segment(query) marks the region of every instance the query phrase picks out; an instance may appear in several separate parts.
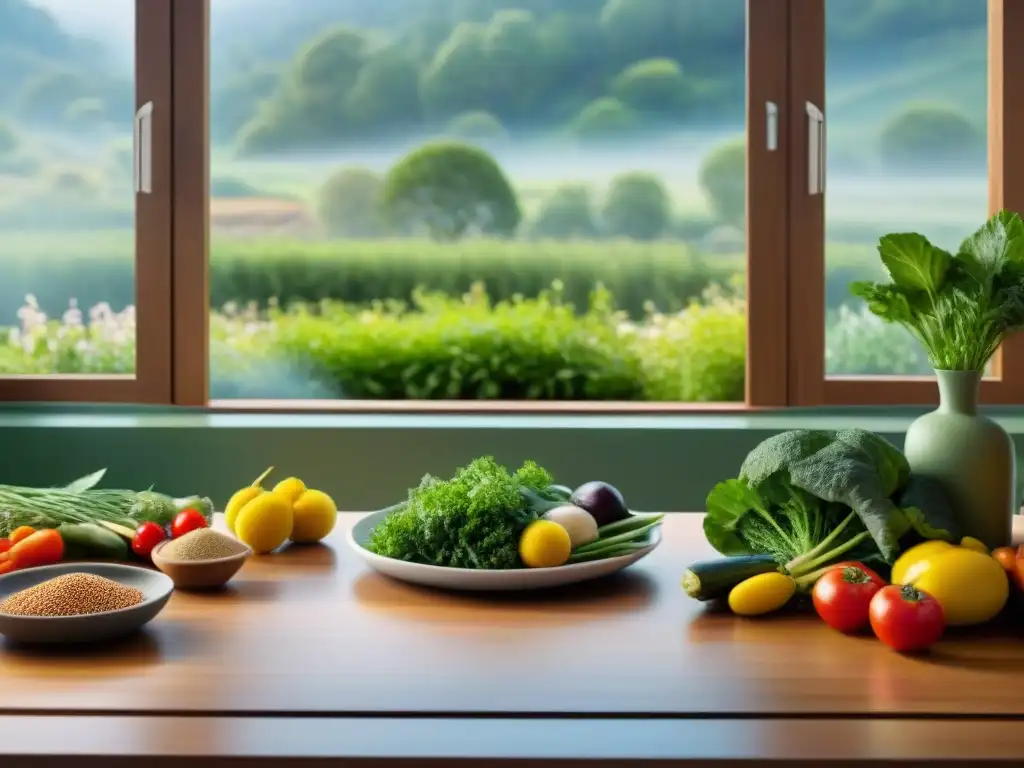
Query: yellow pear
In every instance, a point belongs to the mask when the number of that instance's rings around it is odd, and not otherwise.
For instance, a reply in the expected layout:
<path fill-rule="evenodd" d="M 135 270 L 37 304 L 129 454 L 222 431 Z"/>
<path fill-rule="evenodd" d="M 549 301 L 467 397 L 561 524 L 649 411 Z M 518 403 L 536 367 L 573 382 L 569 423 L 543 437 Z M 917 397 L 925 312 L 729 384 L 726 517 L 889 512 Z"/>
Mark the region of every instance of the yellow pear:
<path fill-rule="evenodd" d="M 262 483 L 267 476 L 273 471 L 273 467 L 269 467 L 265 472 L 254 481 L 251 485 L 241 489 L 232 496 L 225 508 L 225 519 L 227 527 L 230 531 L 234 532 L 234 527 L 238 514 L 245 505 L 254 498 L 265 492 L 262 487 Z"/>

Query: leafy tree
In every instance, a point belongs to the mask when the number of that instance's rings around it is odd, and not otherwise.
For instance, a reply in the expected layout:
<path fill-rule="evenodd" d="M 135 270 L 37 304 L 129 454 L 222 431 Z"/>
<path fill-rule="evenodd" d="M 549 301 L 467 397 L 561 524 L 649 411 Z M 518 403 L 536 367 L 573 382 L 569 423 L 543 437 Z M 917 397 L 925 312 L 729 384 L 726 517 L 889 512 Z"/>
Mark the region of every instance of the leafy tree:
<path fill-rule="evenodd" d="M 745 137 L 724 142 L 712 150 L 703 160 L 698 171 L 698 181 L 708 200 L 714 213 L 722 222 L 741 227 L 746 215 L 746 142 Z"/>
<path fill-rule="evenodd" d="M 432 61 L 423 74 L 420 87 L 420 95 L 424 108 L 430 116 L 441 119 L 450 118 L 463 112 L 487 108 L 490 98 L 489 74 L 484 43 L 484 27 L 478 23 L 463 22 L 454 29 L 449 37 L 437 51 Z"/>
<path fill-rule="evenodd" d="M 607 37 L 598 19 L 563 12 L 552 15 L 543 22 L 538 31 L 538 42 L 545 71 L 543 98 L 548 103 L 547 114 L 564 119 L 575 114 L 591 98 L 601 95 L 610 74 Z"/>
<path fill-rule="evenodd" d="M 669 224 L 671 215 L 669 195 L 661 181 L 654 175 L 643 172 L 628 172 L 613 179 L 603 213 L 606 228 L 612 236 L 625 237 L 637 240 L 652 240 L 660 237 Z"/>
<path fill-rule="evenodd" d="M 490 106 L 493 113 L 507 121 L 531 117 L 540 89 L 540 82 L 545 76 L 537 25 L 531 13 L 519 10 L 501 10 L 495 14 L 483 32 L 483 50 L 490 76 Z"/>
<path fill-rule="evenodd" d="M 570 184 L 562 186 L 555 190 L 542 204 L 532 228 L 532 234 L 537 237 L 559 239 L 582 238 L 592 238 L 598 235 L 598 229 L 594 219 L 593 207 L 590 189 L 583 185 Z"/>
<path fill-rule="evenodd" d="M 336 236 L 365 237 L 380 235 L 382 230 L 380 203 L 382 180 L 375 172 L 361 168 L 347 168 L 332 173 L 319 192 L 318 211 L 319 219 L 329 233 Z"/>
<path fill-rule="evenodd" d="M 272 97 L 281 82 L 281 73 L 277 66 L 263 66 L 228 78 L 214 88 L 211 97 L 211 132 L 215 141 L 223 141 L 235 136 L 242 127 L 257 114 L 260 102 Z"/>
<path fill-rule="evenodd" d="M 473 140 L 473 139 L 482 140 L 499 138 L 505 136 L 505 130 L 500 121 L 489 112 L 478 110 L 464 113 L 451 120 L 447 128 L 449 133 L 459 138 Z"/>
<path fill-rule="evenodd" d="M 984 144 L 981 133 L 971 120 L 954 107 L 941 104 L 911 104 L 891 119 L 881 131 L 880 146 L 883 163 L 890 169 L 919 171 L 929 170 L 940 172 L 972 165 L 983 156 Z"/>
<path fill-rule="evenodd" d="M 614 139 L 635 130 L 640 124 L 636 112 L 615 98 L 603 97 L 592 102 L 582 109 L 572 124 L 572 132 L 580 139 Z"/>
<path fill-rule="evenodd" d="M 397 50 L 383 51 L 369 59 L 359 71 L 348 95 L 347 111 L 353 124 L 361 129 L 377 131 L 412 130 L 417 126 L 421 118 L 419 98 L 419 74 L 415 63 Z"/>
<path fill-rule="evenodd" d="M 677 62 L 666 58 L 643 60 L 631 65 L 621 72 L 611 83 L 611 93 L 624 104 L 638 111 L 668 116 L 675 116 L 681 113 L 690 105 L 693 95 L 686 78 Z"/>
<path fill-rule="evenodd" d="M 608 0 L 601 14 L 601 21 L 612 49 L 618 61 L 626 63 L 659 56 L 672 56 L 679 44 L 676 22 L 676 6 L 687 5 L 677 0 Z"/>
<path fill-rule="evenodd" d="M 322 33 L 303 46 L 291 63 L 273 97 L 261 104 L 256 114 L 239 131 L 237 138 L 240 151 L 249 155 L 296 148 L 316 144 L 325 145 L 336 141 L 347 134 L 352 122 L 347 111 L 349 93 L 355 84 L 368 50 L 368 42 L 362 33 L 343 26 L 335 26 Z"/>
<path fill-rule="evenodd" d="M 514 191 L 498 163 L 485 151 L 465 144 L 444 141 L 426 144 L 408 154 L 392 167 L 385 178 L 381 200 L 386 214 L 396 226 L 404 231 L 411 229 L 425 229 L 435 239 L 454 240 L 469 232 L 505 236 L 512 236 L 520 223 L 521 211 Z"/>

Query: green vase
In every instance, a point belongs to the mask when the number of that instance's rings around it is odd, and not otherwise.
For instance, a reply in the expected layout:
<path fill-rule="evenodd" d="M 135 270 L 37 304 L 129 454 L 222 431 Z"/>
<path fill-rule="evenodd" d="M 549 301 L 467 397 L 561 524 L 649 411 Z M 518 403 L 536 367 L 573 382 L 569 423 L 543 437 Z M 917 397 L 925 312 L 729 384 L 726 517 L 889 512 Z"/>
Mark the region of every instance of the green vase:
<path fill-rule="evenodd" d="M 945 490 L 962 533 L 979 539 L 990 548 L 1010 545 L 1016 490 L 1016 472 L 1015 449 L 1012 439 L 1000 425 L 978 412 L 979 391 L 982 373 L 975 371 L 940 371 L 936 372 L 941 403 L 937 409 L 916 419 L 907 430 L 904 451 L 913 473 L 929 477 L 938 482 Z"/>

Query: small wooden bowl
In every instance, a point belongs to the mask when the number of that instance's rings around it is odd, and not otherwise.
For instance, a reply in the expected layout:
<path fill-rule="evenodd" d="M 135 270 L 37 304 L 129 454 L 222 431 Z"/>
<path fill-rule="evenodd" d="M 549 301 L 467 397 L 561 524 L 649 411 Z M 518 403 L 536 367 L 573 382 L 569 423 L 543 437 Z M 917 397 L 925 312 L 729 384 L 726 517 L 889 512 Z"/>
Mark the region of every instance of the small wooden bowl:
<path fill-rule="evenodd" d="M 190 561 L 169 560 L 161 555 L 161 551 L 172 540 L 166 540 L 156 546 L 151 553 L 153 564 L 161 571 L 171 578 L 176 588 L 183 589 L 213 589 L 225 585 L 241 568 L 249 557 L 253 554 L 252 549 L 246 546 L 245 550 L 235 555 L 210 560 Z"/>

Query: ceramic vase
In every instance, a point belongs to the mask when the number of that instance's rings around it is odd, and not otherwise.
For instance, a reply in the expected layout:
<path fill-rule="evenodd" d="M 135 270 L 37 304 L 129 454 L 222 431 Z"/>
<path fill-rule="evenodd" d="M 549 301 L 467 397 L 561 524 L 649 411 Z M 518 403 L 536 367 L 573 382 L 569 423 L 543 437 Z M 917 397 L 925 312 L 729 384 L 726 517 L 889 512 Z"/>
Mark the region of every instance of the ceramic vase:
<path fill-rule="evenodd" d="M 1016 492 L 1016 472 L 1015 449 L 1012 439 L 1000 425 L 978 412 L 979 391 L 982 373 L 975 371 L 939 371 L 937 375 L 940 398 L 939 408 L 916 419 L 907 430 L 904 451 L 913 473 L 929 477 L 938 482 L 945 490 L 962 533 L 977 538 L 991 548 L 1010 544 Z"/>

